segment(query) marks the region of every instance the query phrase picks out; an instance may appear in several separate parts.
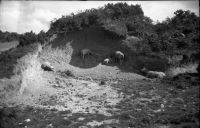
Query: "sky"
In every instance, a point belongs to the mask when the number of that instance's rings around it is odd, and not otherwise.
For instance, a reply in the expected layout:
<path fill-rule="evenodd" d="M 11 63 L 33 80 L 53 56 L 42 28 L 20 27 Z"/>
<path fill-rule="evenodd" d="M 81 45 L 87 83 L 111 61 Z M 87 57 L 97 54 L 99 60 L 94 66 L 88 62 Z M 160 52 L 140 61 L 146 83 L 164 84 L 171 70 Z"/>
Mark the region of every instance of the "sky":
<path fill-rule="evenodd" d="M 54 18 L 59 18 L 63 15 L 67 15 L 72 13 L 72 12 L 76 14 L 76 13 L 80 11 L 84 11 L 85 9 L 98 8 L 103 6 L 108 3 L 116 3 L 120 1 L 0 1 L 0 30 L 4 31 L 15 32 L 22 34 L 22 33 L 29 32 L 32 30 L 33 32 L 38 33 L 42 30 L 46 31 L 48 30 L 50 25 L 50 21 L 54 20 Z M 141 5 L 142 8 L 144 12 L 144 15 L 149 17 L 154 21 L 162 21 L 166 19 L 168 17 L 172 17 L 175 15 L 173 14 L 177 9 L 189 10 L 199 16 L 199 1 L 197 0 L 191 0 L 189 1 L 127 1 L 128 5 L 133 4 L 133 5 L 137 4 Z M 124 2 L 126 1 L 121 1 Z"/>

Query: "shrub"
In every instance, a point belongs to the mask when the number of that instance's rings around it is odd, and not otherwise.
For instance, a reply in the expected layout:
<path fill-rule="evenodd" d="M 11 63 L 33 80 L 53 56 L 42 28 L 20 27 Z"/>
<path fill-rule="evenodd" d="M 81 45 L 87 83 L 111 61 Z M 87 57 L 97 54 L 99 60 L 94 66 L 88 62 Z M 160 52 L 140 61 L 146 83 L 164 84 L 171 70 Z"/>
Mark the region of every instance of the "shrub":
<path fill-rule="evenodd" d="M 140 16 L 142 17 L 144 14 L 140 6 L 140 5 L 129 5 L 125 3 L 118 3 L 116 4 L 108 4 L 101 8 L 97 9 L 95 9 L 87 10 L 83 12 L 79 12 L 79 13 L 75 15 L 72 13 L 71 15 L 63 16 L 62 17 L 51 22 L 50 26 L 50 30 L 58 31 L 62 31 L 69 32 L 79 30 L 85 27 L 88 27 L 94 25 L 98 25 L 105 28 L 106 30 L 115 32 L 117 35 L 121 36 L 125 36 L 127 32 L 126 24 L 125 20 L 129 18 L 127 17 L 135 16 L 136 18 Z M 129 23 L 131 23 L 131 20 L 129 20 Z"/>
<path fill-rule="evenodd" d="M 136 37 L 137 38 L 128 39 L 127 37 L 127 39 L 122 41 L 122 47 L 126 50 L 130 50 L 130 52 L 138 55 L 147 55 L 151 53 L 152 52 L 150 46 L 149 47 L 148 42 L 141 40 L 140 39 Z"/>
<path fill-rule="evenodd" d="M 0 41 L 4 43 L 4 42 L 8 42 L 18 40 L 20 35 L 14 32 L 11 33 L 6 31 L 7 32 L 2 32 L 0 29 Z"/>
<path fill-rule="evenodd" d="M 29 44 L 33 44 L 33 43 L 37 42 L 37 35 L 31 31 L 32 32 L 28 32 L 20 36 L 19 40 L 19 44 L 20 46 L 24 46 Z"/>

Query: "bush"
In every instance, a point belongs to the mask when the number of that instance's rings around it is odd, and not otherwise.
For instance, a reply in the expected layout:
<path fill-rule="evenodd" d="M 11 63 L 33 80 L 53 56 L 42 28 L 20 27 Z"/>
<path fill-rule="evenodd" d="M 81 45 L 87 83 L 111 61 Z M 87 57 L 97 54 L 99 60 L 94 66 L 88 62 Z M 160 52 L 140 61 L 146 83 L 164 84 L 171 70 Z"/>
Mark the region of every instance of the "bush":
<path fill-rule="evenodd" d="M 137 38 L 127 39 L 122 41 L 122 47 L 126 50 L 128 50 L 132 53 L 139 55 L 147 55 L 151 53 L 152 53 L 151 49 L 148 43 L 148 42 L 141 40 L 140 39 L 136 37 Z"/>
<path fill-rule="evenodd" d="M 0 41 L 4 43 L 4 42 L 8 42 L 18 40 L 20 35 L 14 32 L 11 33 L 6 31 L 7 32 L 2 32 L 0 29 Z"/>
<path fill-rule="evenodd" d="M 114 32 L 118 35 L 121 36 L 125 36 L 127 32 L 126 22 L 125 22 L 128 18 L 133 16 L 137 18 L 137 17 L 141 16 L 142 18 L 144 14 L 140 6 L 140 5 L 129 5 L 125 3 L 118 3 L 116 4 L 108 4 L 101 8 L 97 9 L 95 9 L 87 10 L 83 12 L 79 12 L 79 13 L 75 15 L 72 13 L 71 15 L 63 16 L 62 17 L 51 22 L 50 27 L 50 32 L 51 30 L 58 31 L 62 31 L 67 32 L 76 31 L 81 29 L 85 27 L 93 26 L 94 25 L 98 25 L 102 27 L 106 30 Z M 129 20 L 129 24 L 130 23 L 133 21 Z M 138 21 L 136 25 L 140 22 Z"/>
<path fill-rule="evenodd" d="M 32 32 L 28 32 L 20 36 L 19 40 L 19 44 L 20 46 L 24 46 L 29 44 L 33 44 L 33 43 L 37 42 L 37 35 L 31 31 Z"/>

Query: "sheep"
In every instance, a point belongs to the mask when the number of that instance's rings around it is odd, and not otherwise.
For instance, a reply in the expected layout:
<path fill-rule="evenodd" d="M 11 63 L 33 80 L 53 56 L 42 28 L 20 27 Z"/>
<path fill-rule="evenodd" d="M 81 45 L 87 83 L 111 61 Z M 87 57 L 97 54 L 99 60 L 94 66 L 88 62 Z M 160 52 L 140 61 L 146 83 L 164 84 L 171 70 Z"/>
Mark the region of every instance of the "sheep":
<path fill-rule="evenodd" d="M 115 54 L 114 58 L 115 56 L 115 61 L 118 62 L 119 60 L 119 64 L 122 65 L 122 61 L 124 60 L 124 55 L 121 51 L 117 51 L 116 50 Z"/>
<path fill-rule="evenodd" d="M 92 55 L 92 54 L 91 50 L 87 49 L 82 49 L 81 51 L 81 55 L 82 59 L 86 58 L 84 57 L 88 55 Z"/>
<path fill-rule="evenodd" d="M 152 71 L 149 70 L 144 67 L 144 68 L 140 70 L 149 78 L 164 78 L 166 75 L 164 72 Z"/>
<path fill-rule="evenodd" d="M 41 64 L 41 68 L 45 71 L 54 71 L 54 67 L 51 65 L 52 64 L 47 61 Z"/>
<path fill-rule="evenodd" d="M 112 59 L 111 61 L 111 58 L 107 58 L 103 60 L 103 64 L 107 64 L 111 63 Z"/>

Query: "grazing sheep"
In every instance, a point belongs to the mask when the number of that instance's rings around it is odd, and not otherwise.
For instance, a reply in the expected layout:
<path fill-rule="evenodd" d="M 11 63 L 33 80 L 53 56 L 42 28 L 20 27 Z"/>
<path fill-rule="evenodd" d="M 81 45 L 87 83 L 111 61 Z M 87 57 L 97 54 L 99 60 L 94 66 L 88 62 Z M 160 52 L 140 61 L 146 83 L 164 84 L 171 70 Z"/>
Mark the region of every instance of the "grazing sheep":
<path fill-rule="evenodd" d="M 91 50 L 87 49 L 82 49 L 81 52 L 81 56 L 84 60 L 85 56 L 89 55 L 93 55 L 92 54 Z"/>
<path fill-rule="evenodd" d="M 45 62 L 41 65 L 41 68 L 45 71 L 54 71 L 54 67 L 48 62 L 47 61 Z"/>
<path fill-rule="evenodd" d="M 107 58 L 103 60 L 103 64 L 107 64 L 111 63 L 111 58 Z"/>
<path fill-rule="evenodd" d="M 150 71 L 144 67 L 144 68 L 140 70 L 146 75 L 144 76 L 147 76 L 149 78 L 163 78 L 167 75 L 163 72 L 154 71 Z"/>
<path fill-rule="evenodd" d="M 115 54 L 115 62 L 119 62 L 120 66 L 121 65 L 124 59 L 124 54 L 120 51 L 116 51 Z"/>

